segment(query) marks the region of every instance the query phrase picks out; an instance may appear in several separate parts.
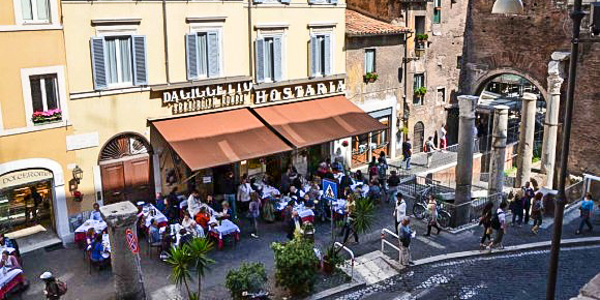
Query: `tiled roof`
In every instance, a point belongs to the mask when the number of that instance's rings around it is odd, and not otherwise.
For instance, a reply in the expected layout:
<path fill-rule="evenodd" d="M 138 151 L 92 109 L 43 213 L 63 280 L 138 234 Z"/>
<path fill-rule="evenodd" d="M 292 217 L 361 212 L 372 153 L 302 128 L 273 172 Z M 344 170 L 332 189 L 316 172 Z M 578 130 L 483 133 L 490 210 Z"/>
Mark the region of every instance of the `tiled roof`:
<path fill-rule="evenodd" d="M 346 34 L 355 36 L 358 35 L 386 35 L 406 33 L 411 31 L 410 29 L 405 27 L 394 25 L 369 17 L 358 12 L 353 10 L 347 9 L 345 14 L 346 24 Z"/>

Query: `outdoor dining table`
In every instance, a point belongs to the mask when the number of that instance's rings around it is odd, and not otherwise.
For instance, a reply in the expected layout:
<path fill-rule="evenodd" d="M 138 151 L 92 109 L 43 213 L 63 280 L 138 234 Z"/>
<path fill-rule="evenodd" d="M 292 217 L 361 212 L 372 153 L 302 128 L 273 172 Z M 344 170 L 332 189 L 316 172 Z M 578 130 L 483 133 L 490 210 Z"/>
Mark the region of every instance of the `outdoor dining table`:
<path fill-rule="evenodd" d="M 168 221 L 167 217 L 154 206 L 152 204 L 148 204 L 143 207 L 141 212 L 138 215 L 138 217 L 144 217 L 144 227 L 149 228 L 151 224 L 152 219 L 156 220 L 158 227 L 162 227 L 166 226 Z"/>
<path fill-rule="evenodd" d="M 88 219 L 81 225 L 76 229 L 75 228 L 74 241 L 77 243 L 85 241 L 87 231 L 91 228 L 93 228 L 95 233 L 100 233 L 105 229 L 107 228 L 107 223 L 103 220 L 98 220 Z"/>
<path fill-rule="evenodd" d="M 229 235 L 233 235 L 236 243 L 240 241 L 240 234 L 241 232 L 239 227 L 228 219 L 221 220 L 219 225 L 217 220 L 211 217 L 211 220 L 209 221 L 209 238 L 217 240 L 218 248 L 220 251 L 223 247 L 223 238 Z M 216 226 L 210 224 L 217 224 Z"/>
<path fill-rule="evenodd" d="M 24 284 L 25 281 L 23 273 L 23 270 L 19 269 L 15 269 L 9 270 L 5 268 L 1 268 L 0 275 L 0 299 L 5 299 L 5 296 L 12 291 L 12 290 L 20 285 Z"/>

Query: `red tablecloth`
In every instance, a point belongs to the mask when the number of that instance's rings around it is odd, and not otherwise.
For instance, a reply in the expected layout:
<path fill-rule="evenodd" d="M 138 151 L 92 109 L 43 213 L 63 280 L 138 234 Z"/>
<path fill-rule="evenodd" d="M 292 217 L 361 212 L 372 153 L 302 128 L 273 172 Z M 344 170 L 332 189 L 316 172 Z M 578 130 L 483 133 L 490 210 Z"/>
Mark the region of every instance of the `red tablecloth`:
<path fill-rule="evenodd" d="M 15 288 L 24 283 L 24 279 L 23 274 L 19 274 L 8 283 L 1 288 L 0 291 L 0 299 L 4 299 L 6 295 L 10 292 Z"/>

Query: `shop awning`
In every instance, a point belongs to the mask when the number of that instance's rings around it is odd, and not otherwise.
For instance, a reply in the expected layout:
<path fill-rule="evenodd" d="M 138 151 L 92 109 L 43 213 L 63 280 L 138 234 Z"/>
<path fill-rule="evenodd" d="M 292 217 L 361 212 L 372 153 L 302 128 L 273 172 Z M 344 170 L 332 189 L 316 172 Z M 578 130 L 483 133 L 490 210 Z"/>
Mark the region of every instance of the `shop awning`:
<path fill-rule="evenodd" d="M 274 128 L 280 134 L 298 148 L 319 144 L 339 139 L 385 129 L 387 127 L 370 116 L 343 96 L 336 96 L 327 98 L 277 105 L 268 106 L 254 109 L 262 119 Z"/>
<path fill-rule="evenodd" d="M 248 108 L 214 113 L 152 122 L 153 125 L 174 150 L 193 171 L 273 154 L 292 150 L 292 148 L 279 138 L 248 110 Z"/>

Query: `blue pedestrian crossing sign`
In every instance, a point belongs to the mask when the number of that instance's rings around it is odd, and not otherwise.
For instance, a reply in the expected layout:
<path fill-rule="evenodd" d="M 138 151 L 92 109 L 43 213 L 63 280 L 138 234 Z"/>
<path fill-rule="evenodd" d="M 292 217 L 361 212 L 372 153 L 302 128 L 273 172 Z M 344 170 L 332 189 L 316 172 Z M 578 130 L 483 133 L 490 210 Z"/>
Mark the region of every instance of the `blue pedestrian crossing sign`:
<path fill-rule="evenodd" d="M 323 194 L 323 198 L 330 201 L 337 201 L 337 182 L 332 181 L 324 179 L 322 181 Z"/>

